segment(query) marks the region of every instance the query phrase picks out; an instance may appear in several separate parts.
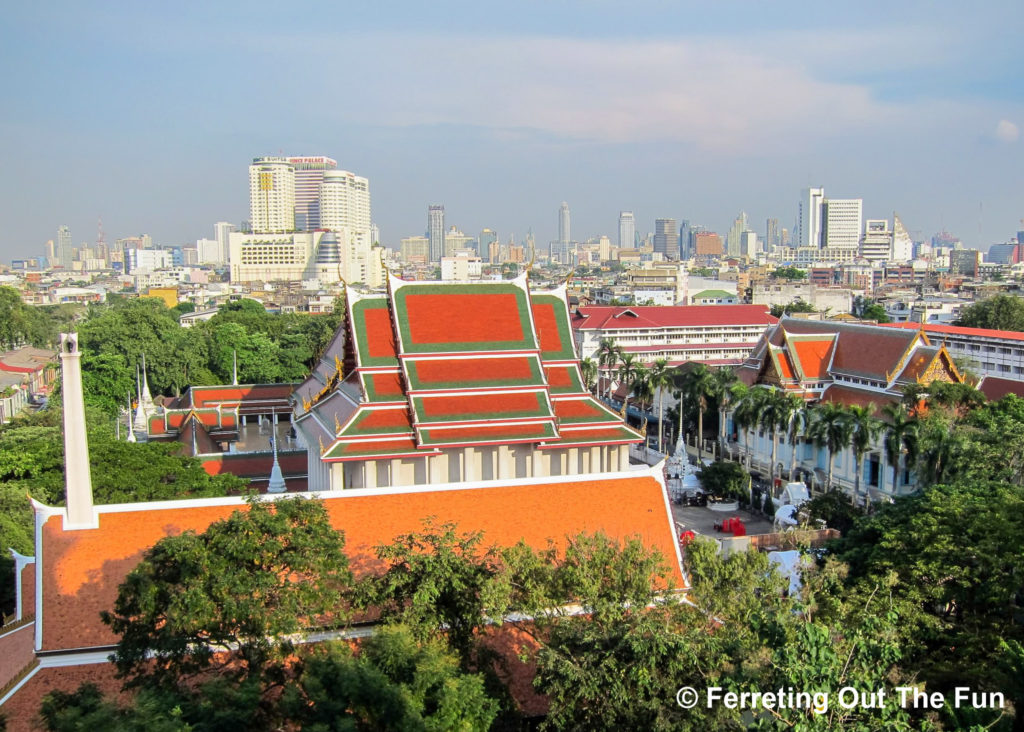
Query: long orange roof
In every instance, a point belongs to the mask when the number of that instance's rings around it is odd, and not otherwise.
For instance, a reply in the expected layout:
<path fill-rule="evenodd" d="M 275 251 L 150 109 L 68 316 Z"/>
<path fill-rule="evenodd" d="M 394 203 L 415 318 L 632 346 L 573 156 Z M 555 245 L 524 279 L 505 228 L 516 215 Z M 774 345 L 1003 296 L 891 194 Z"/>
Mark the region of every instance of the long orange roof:
<path fill-rule="evenodd" d="M 670 564 L 676 585 L 684 585 L 669 506 L 662 483 L 654 470 L 631 474 L 623 473 L 595 476 L 409 488 L 355 489 L 322 496 L 333 526 L 344 533 L 347 552 L 359 574 L 377 567 L 372 548 L 391 543 L 398 535 L 420 530 L 426 516 L 458 524 L 460 531 L 483 531 L 485 545 L 511 546 L 522 540 L 539 550 L 551 541 L 561 549 L 567 538 L 581 532 L 602 532 L 617 539 L 638 534 L 645 544 L 660 551 Z M 42 624 L 42 650 L 61 650 L 111 645 L 117 640 L 99 619 L 100 611 L 111 608 L 123 578 L 140 560 L 145 550 L 164 537 L 190 530 L 199 532 L 246 505 L 241 497 L 100 506 L 98 529 L 64 530 L 61 510 L 37 506 L 37 521 L 41 523 L 42 546 L 38 548 L 43 590 L 36 620 Z"/>

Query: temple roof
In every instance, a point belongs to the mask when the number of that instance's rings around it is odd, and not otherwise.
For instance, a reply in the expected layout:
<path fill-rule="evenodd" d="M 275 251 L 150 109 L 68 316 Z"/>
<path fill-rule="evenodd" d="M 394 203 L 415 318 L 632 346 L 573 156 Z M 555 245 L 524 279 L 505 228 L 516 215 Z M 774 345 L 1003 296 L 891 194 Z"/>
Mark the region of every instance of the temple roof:
<path fill-rule="evenodd" d="M 685 586 L 664 487 L 657 467 L 643 471 L 584 476 L 465 483 L 406 488 L 354 489 L 321 495 L 333 526 L 344 532 L 348 557 L 358 575 L 378 566 L 373 547 L 389 544 L 399 535 L 420 530 L 425 517 L 456 523 L 461 531 L 482 531 L 484 545 L 512 546 L 521 540 L 538 549 L 547 548 L 549 540 L 560 550 L 574 534 L 602 532 L 615 539 L 638 535 L 645 545 L 659 550 L 668 562 L 677 586 Z M 99 619 L 99 612 L 113 607 L 118 586 L 147 549 L 163 537 L 191 530 L 199 532 L 245 506 L 243 497 L 231 497 L 97 506 L 98 529 L 68 531 L 63 525 L 64 509 L 36 505 L 41 538 L 42 608 L 43 651 L 106 646 L 117 640 Z"/>
<path fill-rule="evenodd" d="M 530 293 L 525 275 L 514 280 L 483 283 L 406 282 L 391 277 L 387 295 L 360 296 L 349 292 L 343 339 L 336 335 L 308 379 L 295 390 L 296 421 L 316 420 L 324 460 L 352 460 L 424 454 L 442 447 L 465 447 L 484 444 L 534 443 L 541 447 L 563 446 L 562 428 L 586 426 L 592 429 L 572 431 L 570 444 L 587 446 L 639 442 L 642 438 L 585 391 L 578 365 L 564 290 Z M 343 399 L 332 399 L 341 391 Z"/>

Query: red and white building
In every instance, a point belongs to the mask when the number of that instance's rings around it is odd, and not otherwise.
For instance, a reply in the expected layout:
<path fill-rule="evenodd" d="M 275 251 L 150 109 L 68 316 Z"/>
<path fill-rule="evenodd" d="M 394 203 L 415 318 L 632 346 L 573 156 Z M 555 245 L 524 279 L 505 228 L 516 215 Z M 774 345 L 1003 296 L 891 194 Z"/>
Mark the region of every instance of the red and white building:
<path fill-rule="evenodd" d="M 771 316 L 767 305 L 710 305 L 706 306 L 675 306 L 579 307 L 573 314 L 571 323 L 581 358 L 595 358 L 602 340 L 612 340 L 626 353 L 633 353 L 646 365 L 664 357 L 673 366 L 689 362 L 698 362 L 713 366 L 739 365 L 747 358 L 765 331 L 779 320 Z"/>

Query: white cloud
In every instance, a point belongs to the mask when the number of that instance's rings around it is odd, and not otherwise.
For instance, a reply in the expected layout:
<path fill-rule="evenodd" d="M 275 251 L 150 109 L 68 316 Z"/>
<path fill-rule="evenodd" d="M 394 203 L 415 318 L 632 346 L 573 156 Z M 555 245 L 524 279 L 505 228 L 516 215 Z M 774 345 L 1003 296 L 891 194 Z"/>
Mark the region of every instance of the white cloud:
<path fill-rule="evenodd" d="M 350 38 L 344 44 L 346 57 L 371 60 L 355 81 L 349 74 L 331 75 L 322 82 L 341 99 L 360 98 L 360 105 L 337 107 L 343 119 L 360 113 L 362 121 L 381 124 L 463 124 L 502 129 L 531 129 L 567 138 L 608 142 L 671 141 L 719 151 L 743 152 L 808 136 L 836 135 L 853 128 L 889 123 L 902 111 L 874 100 L 864 85 L 821 81 L 797 60 L 777 58 L 730 39 L 615 42 L 545 38 L 375 35 Z"/>
<path fill-rule="evenodd" d="M 1016 142 L 1019 137 L 1019 129 L 1017 125 L 1007 120 L 1003 119 L 997 125 L 994 134 L 997 140 L 1008 143 Z"/>

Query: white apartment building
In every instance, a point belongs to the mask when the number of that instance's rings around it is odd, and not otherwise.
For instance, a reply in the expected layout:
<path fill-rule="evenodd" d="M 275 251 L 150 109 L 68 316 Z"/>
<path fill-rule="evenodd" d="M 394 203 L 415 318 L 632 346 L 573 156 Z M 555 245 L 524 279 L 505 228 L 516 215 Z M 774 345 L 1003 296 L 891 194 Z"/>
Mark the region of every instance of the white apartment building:
<path fill-rule="evenodd" d="M 261 233 L 248 234 L 236 232 L 229 235 L 229 269 L 231 282 L 272 281 L 301 281 L 315 265 L 316 250 L 322 236 L 322 232 L 282 233 L 277 234 Z"/>
<path fill-rule="evenodd" d="M 629 211 L 621 211 L 619 217 L 619 227 L 618 244 L 619 248 L 627 248 L 632 249 L 636 247 L 635 234 L 635 220 L 633 212 Z"/>
<path fill-rule="evenodd" d="M 285 157 L 264 157 L 255 159 L 249 168 L 250 190 L 250 222 L 253 232 L 259 234 L 295 232 L 295 170 Z"/>
<path fill-rule="evenodd" d="M 482 273 L 482 259 L 472 250 L 457 251 L 451 256 L 443 257 L 441 261 L 441 281 L 459 281 L 480 280 Z"/>
<path fill-rule="evenodd" d="M 891 256 L 893 237 L 893 233 L 890 229 L 887 220 L 868 220 L 865 225 L 865 231 L 860 246 L 860 257 L 873 262 L 889 261 Z"/>
<path fill-rule="evenodd" d="M 642 362 L 649 364 L 663 357 L 672 365 L 693 361 L 713 365 L 737 365 L 745 360 L 766 330 L 778 321 L 768 313 L 768 307 L 753 305 L 709 305 L 705 306 L 677 306 L 579 307 L 573 314 L 571 321 L 580 357 L 595 359 L 603 339 L 611 339 L 627 353 L 635 354 Z"/>

